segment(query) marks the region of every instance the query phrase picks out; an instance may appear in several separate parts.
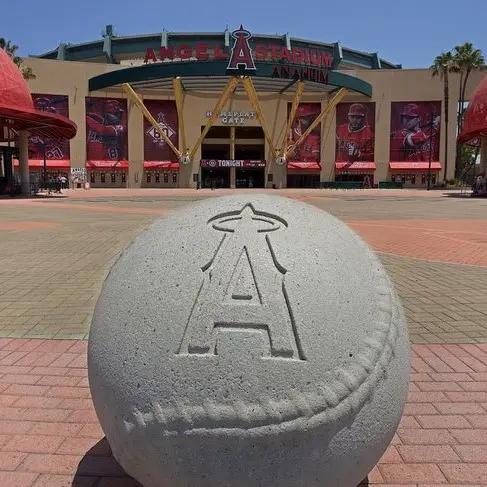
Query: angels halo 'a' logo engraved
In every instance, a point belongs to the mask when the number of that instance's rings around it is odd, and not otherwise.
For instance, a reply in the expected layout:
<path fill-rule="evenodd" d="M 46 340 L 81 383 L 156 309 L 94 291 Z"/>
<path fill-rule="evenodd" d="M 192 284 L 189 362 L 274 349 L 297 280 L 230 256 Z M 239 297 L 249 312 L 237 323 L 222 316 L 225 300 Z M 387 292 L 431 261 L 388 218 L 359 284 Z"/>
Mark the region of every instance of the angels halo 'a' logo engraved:
<path fill-rule="evenodd" d="M 235 40 L 231 53 L 230 59 L 227 68 L 229 70 L 236 70 L 242 67 L 247 70 L 254 70 L 256 69 L 251 49 L 249 44 L 249 40 L 252 36 L 250 32 L 244 29 L 242 24 L 239 29 L 232 32 L 232 36 Z"/>
<path fill-rule="evenodd" d="M 223 232 L 223 236 L 211 261 L 202 267 L 203 279 L 190 314 L 179 349 L 178 354 L 214 355 L 218 353 L 217 344 L 219 333 L 231 330 L 236 331 L 243 330 L 260 333 L 268 344 L 269 350 L 266 357 L 297 360 L 305 360 L 284 281 L 284 276 L 287 271 L 278 261 L 269 237 L 269 233 L 288 227 L 284 219 L 266 212 L 256 211 L 253 205 L 249 203 L 240 210 L 220 214 L 210 219 L 208 224 L 215 230 Z"/>

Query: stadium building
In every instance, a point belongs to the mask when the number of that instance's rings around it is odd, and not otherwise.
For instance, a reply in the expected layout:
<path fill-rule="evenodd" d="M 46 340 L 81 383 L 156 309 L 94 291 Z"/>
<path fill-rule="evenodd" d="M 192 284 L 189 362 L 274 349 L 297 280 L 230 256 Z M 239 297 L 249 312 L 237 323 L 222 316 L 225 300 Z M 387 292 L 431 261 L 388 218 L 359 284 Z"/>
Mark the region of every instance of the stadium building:
<path fill-rule="evenodd" d="M 249 32 L 243 27 L 218 33 L 164 33 L 118 37 L 108 25 L 102 39 L 80 44 L 61 44 L 57 49 L 25 60 L 37 77 L 29 82 L 36 108 L 67 116 L 79 126 L 76 137 L 69 141 L 31 137 L 29 145 L 30 180 L 48 178 L 61 173 L 79 185 L 85 180 L 93 187 L 312 187 L 331 185 L 338 181 L 350 181 L 366 186 L 399 182 L 408 187 L 424 187 L 430 174 L 432 184 L 454 177 L 456 126 L 450 121 L 448 143 L 446 149 L 442 80 L 432 77 L 429 69 L 404 69 L 371 53 L 350 49 L 338 44 L 297 39 L 286 35 L 262 35 Z M 457 102 L 451 95 L 449 111 L 451 121 L 456 120 Z M 480 82 L 481 74 L 472 73 L 468 93 Z M 454 75 L 450 82 L 451 93 L 458 93 L 458 79 Z M 445 150 L 448 154 L 448 167 L 445 175 Z"/>

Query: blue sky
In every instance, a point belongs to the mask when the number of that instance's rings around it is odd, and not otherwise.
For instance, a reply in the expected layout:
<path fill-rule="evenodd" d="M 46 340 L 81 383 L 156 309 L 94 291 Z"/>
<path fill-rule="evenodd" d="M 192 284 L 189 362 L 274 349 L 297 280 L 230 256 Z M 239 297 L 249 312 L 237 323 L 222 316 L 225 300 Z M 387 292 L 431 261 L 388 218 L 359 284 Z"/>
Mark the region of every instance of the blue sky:
<path fill-rule="evenodd" d="M 255 33 L 282 34 L 289 32 L 292 36 L 327 42 L 339 41 L 347 47 L 371 52 L 378 51 L 381 57 L 407 67 L 427 67 L 437 54 L 469 40 L 487 56 L 487 36 L 484 29 L 487 16 L 487 0 L 424 0 L 420 1 L 384 0 L 353 0 L 328 2 L 324 0 L 241 0 L 165 1 L 83 0 L 74 2 L 63 0 L 25 0 L 21 2 L 9 2 L 8 8 L 2 8 L 0 19 L 0 36 L 10 39 L 20 46 L 20 55 L 38 54 L 54 48 L 61 42 L 76 43 L 100 38 L 105 24 L 113 24 L 117 35 L 126 35 L 158 32 L 163 28 L 169 31 L 223 31 L 227 25 L 232 30 L 241 23 Z"/>

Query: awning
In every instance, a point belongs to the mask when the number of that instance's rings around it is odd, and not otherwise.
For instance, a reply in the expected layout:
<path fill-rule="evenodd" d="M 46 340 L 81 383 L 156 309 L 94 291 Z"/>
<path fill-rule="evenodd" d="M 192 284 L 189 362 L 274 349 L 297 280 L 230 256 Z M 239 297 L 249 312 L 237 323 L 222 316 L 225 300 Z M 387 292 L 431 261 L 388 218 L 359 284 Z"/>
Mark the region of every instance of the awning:
<path fill-rule="evenodd" d="M 407 162 L 390 162 L 389 166 L 391 170 L 422 171 L 428 171 L 430 163 L 428 162 L 405 161 Z M 431 162 L 431 169 L 436 171 L 441 170 L 441 162 Z"/>
<path fill-rule="evenodd" d="M 102 161 L 87 161 L 86 166 L 87 169 L 121 169 L 123 170 L 128 169 L 128 161 L 116 161 L 104 160 Z"/>
<path fill-rule="evenodd" d="M 32 135 L 36 135 L 47 138 L 73 138 L 76 134 L 77 129 L 76 124 L 65 117 L 52 113 L 35 109 L 27 83 L 23 78 L 21 72 L 4 49 L 0 49 L 0 140 L 12 139 L 16 132 L 27 130 Z"/>
<path fill-rule="evenodd" d="M 462 131 L 457 139 L 459 143 L 468 143 L 472 145 L 478 145 L 480 137 L 487 137 L 487 75 L 480 83 L 475 90 L 471 98 L 465 113 Z"/>
<path fill-rule="evenodd" d="M 70 169 L 70 160 L 46 160 L 46 167 L 49 169 Z M 29 168 L 44 168 L 44 160 L 29 160 Z M 14 166 L 17 167 L 19 166 L 19 161 L 14 159 Z"/>
<path fill-rule="evenodd" d="M 376 163 L 371 161 L 356 161 L 354 162 L 335 162 L 335 166 L 336 170 L 341 171 L 374 171 L 376 168 Z"/>
<path fill-rule="evenodd" d="M 295 170 L 316 171 L 320 171 L 321 167 L 320 163 L 316 162 L 306 162 L 292 161 L 287 164 L 288 170 Z"/>
<path fill-rule="evenodd" d="M 178 171 L 179 169 L 179 162 L 167 161 L 144 161 L 144 169 L 149 170 L 147 169 L 158 170 L 169 170 Z"/>

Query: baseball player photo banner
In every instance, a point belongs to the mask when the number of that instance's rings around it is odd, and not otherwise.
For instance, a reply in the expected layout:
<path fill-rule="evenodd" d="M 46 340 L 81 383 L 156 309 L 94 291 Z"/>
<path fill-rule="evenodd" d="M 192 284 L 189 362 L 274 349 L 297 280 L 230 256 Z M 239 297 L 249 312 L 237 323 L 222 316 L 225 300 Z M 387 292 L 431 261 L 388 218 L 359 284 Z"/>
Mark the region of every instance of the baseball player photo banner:
<path fill-rule="evenodd" d="M 176 105 L 174 101 L 164 100 L 146 100 L 144 104 L 174 145 L 178 148 L 178 118 Z M 149 121 L 144 116 L 144 161 L 177 161 L 177 156 Z"/>
<path fill-rule="evenodd" d="M 102 161 L 106 160 L 115 161 L 128 160 L 127 113 L 127 103 L 125 99 L 90 97 L 86 97 L 86 132 L 87 136 L 86 140 L 87 148 L 86 152 L 88 161 Z"/>
<path fill-rule="evenodd" d="M 375 124 L 375 103 L 371 102 L 361 102 L 359 103 L 341 103 L 337 105 L 336 112 L 336 155 L 335 160 L 338 162 L 351 162 L 361 161 L 374 162 Z"/>
<path fill-rule="evenodd" d="M 319 123 L 306 138 L 302 144 L 296 148 L 295 152 L 290 156 L 290 160 L 298 162 L 320 162 L 321 144 L 321 123 Z M 321 112 L 321 103 L 300 103 L 297 109 L 296 114 L 291 129 L 291 133 L 288 138 L 294 143 L 301 136 Z M 288 117 L 291 110 L 291 102 L 288 105 Z"/>
<path fill-rule="evenodd" d="M 59 139 L 45 138 L 37 136 L 31 136 L 29 139 L 29 158 L 36 160 L 43 160 L 45 155 L 46 160 L 70 160 L 70 145 L 68 139 Z M 69 105 L 68 96 L 64 95 L 56 95 L 32 94 L 32 98 L 36 109 L 64 116 L 69 118 Z"/>
<path fill-rule="evenodd" d="M 390 161 L 405 161 L 425 162 L 430 160 L 430 155 L 432 161 L 439 161 L 441 106 L 441 101 L 433 101 L 429 102 L 391 102 L 391 129 L 390 152 Z"/>

